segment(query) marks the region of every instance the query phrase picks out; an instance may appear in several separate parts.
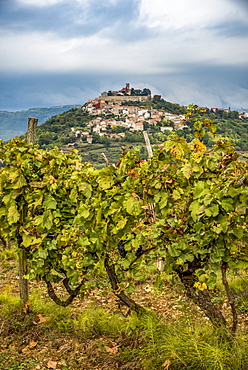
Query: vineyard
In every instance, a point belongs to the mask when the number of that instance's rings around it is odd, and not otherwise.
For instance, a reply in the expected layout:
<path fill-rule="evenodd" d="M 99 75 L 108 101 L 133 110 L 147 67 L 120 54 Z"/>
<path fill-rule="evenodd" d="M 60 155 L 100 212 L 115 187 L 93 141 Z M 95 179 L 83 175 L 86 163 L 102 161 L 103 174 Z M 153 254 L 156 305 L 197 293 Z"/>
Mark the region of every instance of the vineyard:
<path fill-rule="evenodd" d="M 149 310 L 135 292 L 147 281 L 157 286 L 160 295 L 167 299 L 162 289 L 166 280 L 176 279 L 175 289 L 180 285 L 180 292 L 194 309 L 199 308 L 201 313 L 196 314 L 205 326 L 207 317 L 213 337 L 230 349 L 236 348 L 239 336 L 247 335 L 247 326 L 240 320 L 235 293 L 229 283 L 229 278 L 242 275 L 245 279 L 248 266 L 248 196 L 248 161 L 230 142 L 219 140 L 209 149 L 203 142 L 203 136 L 213 137 L 217 129 L 210 119 L 203 119 L 196 113 L 196 107 L 190 107 L 188 115 L 194 122 L 195 138 L 189 142 L 176 135 L 172 135 L 157 149 L 149 160 L 141 160 L 135 148 L 125 149 L 117 164 L 96 170 L 90 163 L 82 163 L 76 151 L 68 155 L 55 148 L 48 151 L 16 138 L 1 146 L 0 159 L 5 163 L 0 173 L 0 232 L 3 253 L 10 244 L 18 254 L 23 269 L 19 269 L 22 310 L 25 318 L 32 314 L 30 303 L 32 295 L 31 281 L 40 281 L 46 289 L 46 294 L 55 304 L 64 308 L 78 302 L 83 302 L 93 295 L 103 294 L 115 296 L 127 316 L 121 320 L 138 320 L 147 326 Z M 236 365 L 220 364 L 188 363 L 173 352 L 164 351 L 153 364 L 136 360 L 136 369 L 244 369 L 248 367 L 247 350 L 242 352 Z M 228 310 L 224 310 L 215 302 L 219 291 L 224 294 Z M 158 317 L 151 316 L 153 324 L 158 327 Z M 117 363 L 116 368 L 127 369 L 135 367 L 126 367 Z M 64 368 L 61 364 L 57 366 L 49 368 Z M 57 290 L 58 283 L 63 290 Z"/>

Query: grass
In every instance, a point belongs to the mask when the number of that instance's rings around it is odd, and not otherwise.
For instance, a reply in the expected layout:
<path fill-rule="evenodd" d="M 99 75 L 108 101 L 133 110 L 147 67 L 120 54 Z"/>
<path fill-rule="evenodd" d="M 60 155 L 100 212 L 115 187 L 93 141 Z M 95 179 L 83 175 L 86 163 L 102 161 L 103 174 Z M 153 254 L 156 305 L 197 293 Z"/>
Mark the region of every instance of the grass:
<path fill-rule="evenodd" d="M 244 370 L 248 368 L 248 344 L 243 333 L 239 333 L 233 342 L 223 341 L 220 333 L 214 332 L 210 324 L 200 319 L 194 320 L 189 314 L 187 319 L 179 319 L 168 322 L 152 313 L 148 313 L 142 317 L 133 314 L 126 318 L 120 314 L 114 314 L 94 305 L 90 306 L 81 312 L 73 313 L 72 309 L 56 306 L 53 302 L 41 300 L 40 291 L 33 291 L 31 298 L 31 310 L 48 318 L 43 324 L 43 328 L 56 330 L 57 334 L 69 333 L 78 337 L 95 339 L 99 349 L 104 348 L 101 338 L 108 338 L 119 343 L 118 350 L 119 356 L 124 362 L 139 361 L 143 370 L 150 370 L 161 369 L 164 363 L 169 370 L 177 369 L 220 370 Z M 18 299 L 12 296 L 10 289 L 0 295 L 0 315 L 6 319 L 12 320 L 15 312 L 20 310 L 20 303 Z M 19 362 L 9 354 L 9 359 L 5 366 L 10 366 L 0 369 L 32 369 L 28 359 L 23 362 Z"/>
<path fill-rule="evenodd" d="M 138 363 L 140 370 L 178 370 L 182 369 L 203 370 L 248 370 L 248 348 L 247 329 L 240 330 L 233 341 L 224 341 L 221 332 L 214 331 L 212 327 L 207 320 L 192 316 L 192 312 L 188 301 L 177 301 L 177 305 L 170 307 L 169 298 L 173 298 L 171 302 L 182 293 L 182 287 L 170 276 L 162 276 L 162 280 L 156 280 L 154 276 L 149 281 L 150 293 L 154 301 L 161 296 L 168 297 L 168 308 L 176 312 L 183 311 L 183 315 L 177 315 L 169 320 L 165 314 L 156 315 L 151 311 L 139 318 L 135 313 L 125 317 L 118 312 L 111 312 L 95 304 L 79 310 L 72 307 L 60 307 L 50 300 L 43 297 L 40 289 L 32 289 L 30 297 L 31 313 L 26 315 L 22 312 L 20 298 L 12 294 L 10 283 L 0 294 L 0 326 L 0 341 L 5 342 L 4 329 L 5 323 L 12 334 L 18 336 L 19 340 L 36 330 L 41 339 L 44 334 L 52 340 L 59 338 L 65 340 L 67 338 L 94 343 L 96 350 L 95 362 L 99 361 L 96 353 L 106 354 L 106 343 L 114 343 L 117 353 L 111 355 L 123 363 Z M 0 352 L 0 370 L 17 370 L 21 369 L 34 370 L 41 360 L 26 353 L 21 355 L 16 351 L 11 351 L 8 347 Z M 236 276 L 229 275 L 230 287 L 234 295 L 239 311 L 243 313 L 248 313 L 248 295 L 247 291 L 248 281 L 247 273 L 243 272 Z M 223 304 L 224 298 L 223 289 L 220 285 L 214 298 L 216 304 Z M 5 252 L 1 257 L 2 263 L 7 262 L 14 257 L 12 253 Z M 37 320 L 39 314 L 46 320 L 40 325 L 34 326 L 33 322 Z M 80 369 L 66 359 L 67 366 L 61 368 L 65 369 Z M 74 360 L 80 365 L 80 358 Z"/>
<path fill-rule="evenodd" d="M 0 298 L 0 315 L 4 318 L 10 319 L 12 314 L 16 312 L 20 312 L 21 310 L 21 302 L 19 296 L 13 295 L 11 293 L 11 287 L 10 285 L 6 285 L 2 293 L 1 291 Z"/>
<path fill-rule="evenodd" d="M 38 361 L 39 360 L 30 359 L 24 360 L 20 362 L 21 361 L 16 360 L 14 353 L 13 354 L 10 350 L 8 353 L 8 354 L 6 352 L 0 353 L 0 356 L 1 370 L 21 370 L 34 369 L 34 366 L 37 365 Z"/>

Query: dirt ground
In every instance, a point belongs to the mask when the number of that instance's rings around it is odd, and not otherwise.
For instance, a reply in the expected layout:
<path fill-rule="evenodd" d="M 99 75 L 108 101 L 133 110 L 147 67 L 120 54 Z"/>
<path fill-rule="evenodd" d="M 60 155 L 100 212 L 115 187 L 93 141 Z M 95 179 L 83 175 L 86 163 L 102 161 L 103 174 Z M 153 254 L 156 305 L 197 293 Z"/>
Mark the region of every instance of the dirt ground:
<path fill-rule="evenodd" d="M 41 370 L 49 369 L 64 370 L 112 370 L 116 369 L 127 370 L 143 370 L 138 358 L 134 361 L 126 362 L 121 359 L 120 353 L 123 348 L 134 349 L 141 345 L 139 337 L 131 339 L 122 332 L 117 339 L 101 336 L 86 338 L 71 331 L 64 333 L 50 327 L 46 324 L 46 318 L 36 313 L 32 313 L 32 306 L 31 313 L 27 315 L 23 314 L 14 316 L 12 321 L 4 320 L 0 324 L 0 370 L 16 370 L 20 369 Z M 152 284 L 141 284 L 137 291 L 131 295 L 134 300 L 146 308 L 155 312 L 166 320 L 172 320 L 184 315 L 188 309 L 195 315 L 201 315 L 198 309 L 190 303 L 180 290 L 175 291 L 165 284 L 162 290 L 163 294 L 157 294 L 152 288 Z M 121 312 L 125 315 L 125 308 L 119 308 L 115 295 L 111 292 L 106 295 L 91 294 L 85 300 L 75 299 L 71 305 L 72 312 L 76 314 L 93 303 L 111 312 Z M 13 295 L 19 292 L 17 271 L 14 262 L 7 268 L 0 265 L 0 292 L 10 288 Z M 33 281 L 29 281 L 30 290 L 37 288 L 42 290 L 44 299 L 48 298 L 44 284 Z M 242 325 L 248 325 L 248 315 L 242 315 Z M 230 311 L 226 308 L 226 315 Z M 61 287 L 57 286 L 58 292 Z"/>

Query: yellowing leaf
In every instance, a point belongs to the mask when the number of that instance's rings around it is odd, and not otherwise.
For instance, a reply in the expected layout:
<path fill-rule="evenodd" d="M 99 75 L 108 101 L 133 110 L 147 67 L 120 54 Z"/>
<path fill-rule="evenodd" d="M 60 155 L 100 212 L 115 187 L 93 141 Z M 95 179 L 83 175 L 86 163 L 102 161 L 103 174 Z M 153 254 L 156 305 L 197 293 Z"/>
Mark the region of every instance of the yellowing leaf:
<path fill-rule="evenodd" d="M 162 365 L 162 366 L 164 369 L 162 370 L 169 370 L 169 366 L 171 365 L 171 362 L 168 358 Z"/>
<path fill-rule="evenodd" d="M 110 348 L 112 347 L 105 346 L 105 349 L 108 353 L 113 354 L 117 354 L 118 352 L 118 347 L 117 346 Z"/>
<path fill-rule="evenodd" d="M 33 323 L 36 325 L 43 323 L 47 321 L 47 317 L 42 316 L 42 314 L 38 314 L 38 316 L 37 314 L 39 321 L 37 322 L 34 321 Z"/>
<path fill-rule="evenodd" d="M 92 193 L 92 188 L 90 184 L 83 182 L 81 183 L 79 183 L 78 187 L 81 192 L 83 193 L 86 198 L 90 198 Z"/>
<path fill-rule="evenodd" d="M 103 190 L 105 190 L 111 188 L 113 186 L 114 182 L 111 178 L 102 178 L 98 180 L 99 187 Z"/>
<path fill-rule="evenodd" d="M 33 348 L 36 347 L 37 343 L 38 345 L 38 342 L 32 341 L 30 341 L 28 345 L 24 348 L 22 350 L 23 353 L 27 352 L 28 350 Z"/>
<path fill-rule="evenodd" d="M 141 207 L 138 201 L 132 197 L 130 197 L 122 203 L 127 212 L 132 215 L 139 215 L 141 211 Z"/>
<path fill-rule="evenodd" d="M 48 369 L 56 369 L 57 367 L 58 362 L 56 361 L 49 360 L 46 366 L 47 366 Z"/>
<path fill-rule="evenodd" d="M 8 221 L 10 225 L 17 222 L 19 220 L 20 216 L 20 215 L 17 209 L 16 204 L 14 201 L 10 204 L 12 205 L 8 208 L 8 212 L 7 215 Z"/>

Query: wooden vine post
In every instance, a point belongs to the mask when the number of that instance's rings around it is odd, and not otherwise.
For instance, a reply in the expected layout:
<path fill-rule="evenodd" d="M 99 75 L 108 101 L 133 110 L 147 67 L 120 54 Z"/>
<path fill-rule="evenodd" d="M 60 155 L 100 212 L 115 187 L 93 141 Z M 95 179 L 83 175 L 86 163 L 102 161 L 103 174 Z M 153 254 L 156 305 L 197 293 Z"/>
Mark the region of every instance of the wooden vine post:
<path fill-rule="evenodd" d="M 26 307 L 28 311 L 28 307 L 27 303 L 29 299 L 28 286 L 28 280 L 23 277 L 28 273 L 27 258 L 27 252 L 25 248 L 22 248 L 21 251 L 19 259 L 19 281 L 20 297 Z M 36 127 L 38 122 L 37 118 L 30 117 L 29 116 L 28 121 L 28 122 L 27 142 L 34 145 L 36 133 Z M 23 213 L 25 218 L 25 213 L 26 211 L 27 210 L 23 209 Z"/>
<path fill-rule="evenodd" d="M 143 134 L 145 141 L 148 154 L 148 158 L 151 158 L 153 155 L 152 147 L 151 146 L 149 137 L 147 131 L 143 131 Z"/>
<path fill-rule="evenodd" d="M 144 137 L 147 150 L 148 154 L 148 159 L 152 157 L 153 157 L 153 152 L 149 137 L 147 131 L 143 131 L 143 135 Z M 154 203 L 149 203 L 148 206 L 149 211 L 150 211 L 153 222 L 156 222 L 155 205 Z M 158 265 L 158 260 L 157 263 Z"/>

